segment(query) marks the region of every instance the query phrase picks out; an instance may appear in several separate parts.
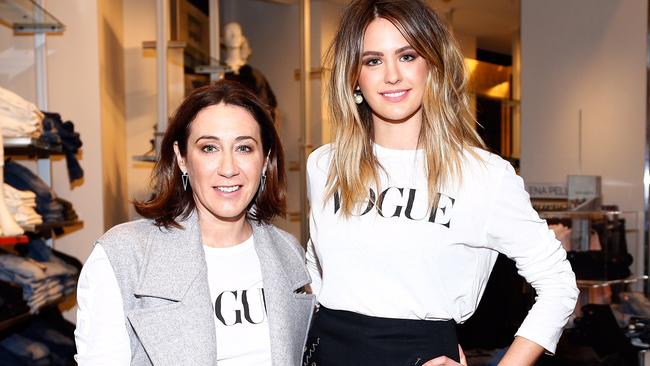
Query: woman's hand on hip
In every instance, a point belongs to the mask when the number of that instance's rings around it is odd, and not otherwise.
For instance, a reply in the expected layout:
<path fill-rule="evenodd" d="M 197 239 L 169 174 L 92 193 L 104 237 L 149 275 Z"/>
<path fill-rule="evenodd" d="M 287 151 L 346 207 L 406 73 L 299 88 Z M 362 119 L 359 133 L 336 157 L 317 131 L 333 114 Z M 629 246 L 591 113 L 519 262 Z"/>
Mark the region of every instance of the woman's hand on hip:
<path fill-rule="evenodd" d="M 445 356 L 438 357 L 427 362 L 421 366 L 456 366 L 458 365 L 467 366 L 467 362 L 461 346 L 459 345 L 458 347 L 460 359 L 460 363 L 457 362 Z"/>

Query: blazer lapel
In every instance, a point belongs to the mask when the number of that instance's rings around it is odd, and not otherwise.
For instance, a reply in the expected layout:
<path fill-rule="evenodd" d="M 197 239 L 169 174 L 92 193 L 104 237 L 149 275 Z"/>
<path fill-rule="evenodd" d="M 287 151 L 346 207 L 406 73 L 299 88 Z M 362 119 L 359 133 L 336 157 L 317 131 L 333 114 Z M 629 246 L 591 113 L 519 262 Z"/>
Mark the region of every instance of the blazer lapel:
<path fill-rule="evenodd" d="M 194 212 L 187 220 L 181 222 L 182 229 L 154 229 L 147 245 L 144 260 L 134 294 L 140 300 L 140 306 L 126 315 L 154 365 L 189 364 L 216 364 L 216 340 L 214 318 L 207 279 L 207 272 L 197 216 Z"/>
<path fill-rule="evenodd" d="M 314 296 L 296 292 L 311 281 L 309 275 L 304 266 L 304 262 L 289 246 L 294 243 L 287 243 L 288 239 L 283 237 L 270 227 L 251 222 L 254 229 L 254 241 L 261 267 L 264 284 L 270 335 L 273 366 L 299 365 L 315 300 Z"/>

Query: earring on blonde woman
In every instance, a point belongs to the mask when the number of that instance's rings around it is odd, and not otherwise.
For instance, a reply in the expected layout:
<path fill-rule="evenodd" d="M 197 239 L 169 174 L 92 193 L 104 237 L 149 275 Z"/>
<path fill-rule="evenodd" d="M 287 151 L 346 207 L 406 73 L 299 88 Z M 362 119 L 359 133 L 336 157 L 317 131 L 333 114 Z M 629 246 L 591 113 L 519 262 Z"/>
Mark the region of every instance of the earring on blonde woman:
<path fill-rule="evenodd" d="M 360 104 L 364 101 L 363 96 L 359 87 L 357 86 L 354 92 L 354 99 L 355 103 L 359 105 Z"/>

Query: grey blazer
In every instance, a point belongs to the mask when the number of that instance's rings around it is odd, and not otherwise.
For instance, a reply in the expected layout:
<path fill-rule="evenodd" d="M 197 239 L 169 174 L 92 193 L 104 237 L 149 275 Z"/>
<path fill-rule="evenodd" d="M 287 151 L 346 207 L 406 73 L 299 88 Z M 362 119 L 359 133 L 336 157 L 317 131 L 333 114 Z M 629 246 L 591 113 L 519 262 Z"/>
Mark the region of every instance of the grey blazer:
<path fill-rule="evenodd" d="M 194 212 L 187 220 L 180 222 L 184 229 L 160 229 L 149 220 L 139 220 L 119 225 L 110 230 L 97 241 L 104 249 L 115 273 L 123 299 L 126 326 L 129 334 L 132 358 L 131 365 L 217 365 L 217 354 L 214 312 L 209 290 L 206 265 L 197 216 Z M 261 225 L 251 222 L 254 230 L 254 244 L 259 258 L 264 283 L 271 342 L 272 364 L 276 366 L 299 366 L 315 302 L 315 296 L 300 290 L 311 281 L 304 264 L 304 252 L 293 236 L 271 225 Z"/>

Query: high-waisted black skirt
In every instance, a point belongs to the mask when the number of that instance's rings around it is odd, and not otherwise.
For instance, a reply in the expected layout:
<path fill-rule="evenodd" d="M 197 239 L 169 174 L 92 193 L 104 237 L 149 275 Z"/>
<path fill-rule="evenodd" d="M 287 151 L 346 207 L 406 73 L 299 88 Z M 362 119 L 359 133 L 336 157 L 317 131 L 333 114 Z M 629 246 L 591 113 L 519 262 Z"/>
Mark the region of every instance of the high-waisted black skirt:
<path fill-rule="evenodd" d="M 460 362 L 454 321 L 436 321 L 384 318 L 367 316 L 348 311 L 332 310 L 321 306 L 314 317 L 303 357 L 303 366 L 363 366 L 367 365 L 398 366 L 418 366 L 438 356 L 446 356 Z"/>

